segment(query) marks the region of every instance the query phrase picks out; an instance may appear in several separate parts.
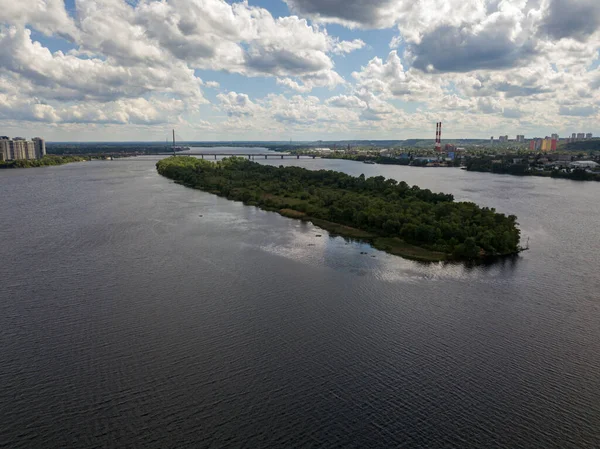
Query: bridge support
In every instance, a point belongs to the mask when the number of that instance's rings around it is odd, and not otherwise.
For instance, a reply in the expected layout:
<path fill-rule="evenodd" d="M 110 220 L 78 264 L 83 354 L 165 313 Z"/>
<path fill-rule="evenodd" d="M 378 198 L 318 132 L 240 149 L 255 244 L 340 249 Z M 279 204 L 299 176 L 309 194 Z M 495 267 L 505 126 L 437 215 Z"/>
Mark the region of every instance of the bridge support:
<path fill-rule="evenodd" d="M 281 159 L 285 158 L 283 157 L 285 156 L 281 155 Z"/>
<path fill-rule="evenodd" d="M 315 159 L 317 157 L 313 155 L 312 158 Z"/>
<path fill-rule="evenodd" d="M 251 158 L 250 154 L 249 156 L 248 154 L 248 160 L 252 159 Z"/>
<path fill-rule="evenodd" d="M 269 157 L 266 155 L 263 157 L 266 159 Z"/>
<path fill-rule="evenodd" d="M 300 155 L 297 155 L 297 159 L 301 158 L 300 157 Z"/>
<path fill-rule="evenodd" d="M 204 155 L 202 153 L 201 158 L 202 159 L 204 159 Z"/>
<path fill-rule="evenodd" d="M 215 161 L 217 158 L 216 153 L 214 156 Z"/>

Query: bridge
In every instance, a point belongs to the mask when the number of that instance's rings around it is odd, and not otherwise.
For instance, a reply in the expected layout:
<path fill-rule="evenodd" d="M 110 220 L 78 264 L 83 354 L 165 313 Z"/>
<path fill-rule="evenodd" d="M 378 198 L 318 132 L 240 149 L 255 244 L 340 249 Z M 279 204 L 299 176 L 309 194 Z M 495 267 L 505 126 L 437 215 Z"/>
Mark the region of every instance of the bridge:
<path fill-rule="evenodd" d="M 273 159 L 295 158 L 298 159 L 315 159 L 319 155 L 300 155 L 285 153 L 221 153 L 209 152 L 211 153 L 193 151 L 193 152 L 174 152 L 157 153 L 160 155 L 169 155 L 196 156 L 200 156 L 202 159 L 207 158 L 214 158 L 215 160 L 219 157 L 247 157 L 250 161 L 256 158 Z"/>

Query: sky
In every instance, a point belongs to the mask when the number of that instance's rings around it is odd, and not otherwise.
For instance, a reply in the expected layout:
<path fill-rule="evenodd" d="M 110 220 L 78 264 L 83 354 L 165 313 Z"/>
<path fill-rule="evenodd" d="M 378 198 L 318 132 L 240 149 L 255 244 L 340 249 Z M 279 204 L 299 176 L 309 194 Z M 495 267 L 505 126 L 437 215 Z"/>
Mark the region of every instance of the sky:
<path fill-rule="evenodd" d="M 51 141 L 104 141 L 165 140 L 174 127 L 180 140 L 329 140 L 435 138 L 435 122 L 443 122 L 443 138 L 487 138 L 500 135 L 532 137 L 588 131 L 600 136 L 600 0 L 325 0 L 0 0 L 0 135 L 31 137 L 39 135 Z"/>

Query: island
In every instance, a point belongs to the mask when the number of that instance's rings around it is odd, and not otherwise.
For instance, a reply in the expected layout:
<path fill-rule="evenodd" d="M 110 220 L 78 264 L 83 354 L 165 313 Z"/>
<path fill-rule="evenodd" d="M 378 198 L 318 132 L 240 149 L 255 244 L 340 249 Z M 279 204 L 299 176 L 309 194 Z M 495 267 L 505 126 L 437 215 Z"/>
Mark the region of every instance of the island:
<path fill-rule="evenodd" d="M 5 168 L 9 169 L 12 168 L 29 168 L 47 166 L 52 166 L 65 164 L 73 162 L 79 162 L 86 161 L 86 158 L 79 156 L 61 156 L 47 155 L 39 159 L 21 159 L 6 161 L 0 161 L 0 169 Z"/>
<path fill-rule="evenodd" d="M 310 221 L 315 225 L 340 236 L 367 241 L 378 249 L 410 259 L 422 261 L 475 260 L 512 255 L 520 253 L 520 233 L 515 216 L 498 213 L 493 209 L 478 206 L 470 202 L 454 202 L 453 195 L 434 192 L 381 176 L 367 178 L 363 175 L 355 177 L 340 172 L 321 170 L 315 171 L 297 167 L 278 167 L 260 164 L 234 157 L 212 162 L 187 156 L 173 156 L 160 160 L 157 164 L 158 173 L 183 185 L 205 191 L 267 210 L 277 212 L 286 217 Z"/>

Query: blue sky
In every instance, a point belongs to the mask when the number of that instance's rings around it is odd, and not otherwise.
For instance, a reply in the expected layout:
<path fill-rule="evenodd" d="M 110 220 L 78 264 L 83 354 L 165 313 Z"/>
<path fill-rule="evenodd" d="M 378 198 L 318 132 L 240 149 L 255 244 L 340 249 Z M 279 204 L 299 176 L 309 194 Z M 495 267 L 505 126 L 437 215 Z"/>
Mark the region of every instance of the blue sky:
<path fill-rule="evenodd" d="M 431 138 L 437 121 L 444 121 L 444 138 L 487 137 L 501 134 L 535 136 L 589 132 L 599 135 L 600 78 L 599 59 L 600 2 L 589 0 L 511 0 L 371 0 L 250 0 L 246 2 L 215 0 L 25 0 L 4 4 L 0 27 L 0 126 L 7 135 L 43 135 L 50 140 L 160 140 L 174 126 L 183 137 L 192 140 L 382 139 Z"/>

